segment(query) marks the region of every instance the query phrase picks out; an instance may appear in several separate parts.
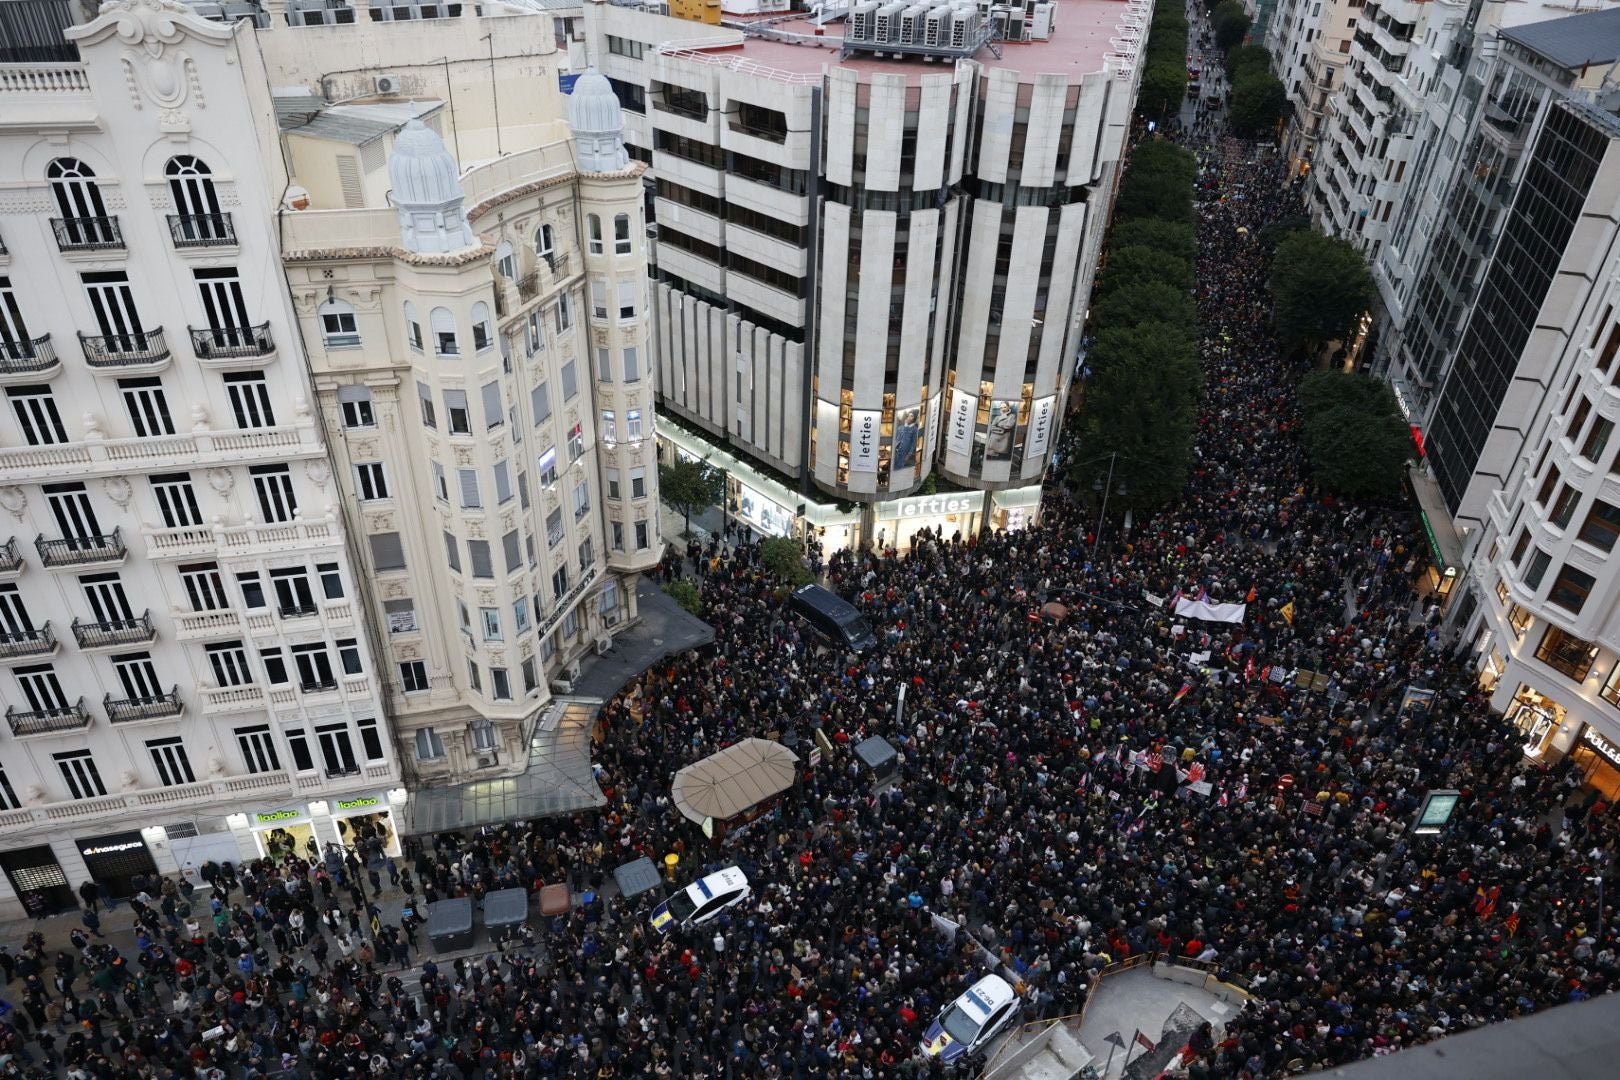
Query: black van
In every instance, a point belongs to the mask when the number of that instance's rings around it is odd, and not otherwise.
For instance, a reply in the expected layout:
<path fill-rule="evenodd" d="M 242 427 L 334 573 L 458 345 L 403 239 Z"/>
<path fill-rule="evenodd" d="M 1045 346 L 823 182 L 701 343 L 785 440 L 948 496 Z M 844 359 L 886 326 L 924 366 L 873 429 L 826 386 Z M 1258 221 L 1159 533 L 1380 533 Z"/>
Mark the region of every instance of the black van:
<path fill-rule="evenodd" d="M 857 652 L 862 652 L 876 644 L 876 637 L 867 621 L 853 606 L 822 586 L 809 584 L 796 589 L 790 597 L 789 607 L 816 631 L 831 642 Z"/>

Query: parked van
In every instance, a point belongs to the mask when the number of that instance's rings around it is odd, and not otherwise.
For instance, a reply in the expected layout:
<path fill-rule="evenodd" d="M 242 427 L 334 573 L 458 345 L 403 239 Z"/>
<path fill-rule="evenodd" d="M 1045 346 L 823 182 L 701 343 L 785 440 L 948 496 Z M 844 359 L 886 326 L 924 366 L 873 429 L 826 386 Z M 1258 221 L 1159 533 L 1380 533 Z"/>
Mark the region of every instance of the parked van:
<path fill-rule="evenodd" d="M 876 644 L 876 638 L 869 624 L 856 608 L 822 586 L 811 584 L 796 589 L 790 597 L 789 607 L 817 632 L 831 642 L 856 652 L 861 652 Z"/>

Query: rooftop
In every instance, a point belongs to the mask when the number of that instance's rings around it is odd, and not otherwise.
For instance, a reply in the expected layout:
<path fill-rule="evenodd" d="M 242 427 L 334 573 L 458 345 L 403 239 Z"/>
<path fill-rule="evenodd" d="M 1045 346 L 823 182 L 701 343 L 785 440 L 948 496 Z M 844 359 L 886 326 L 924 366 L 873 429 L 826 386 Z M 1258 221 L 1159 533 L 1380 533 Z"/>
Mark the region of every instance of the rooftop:
<path fill-rule="evenodd" d="M 429 117 L 442 108 L 443 102 L 435 100 L 325 106 L 312 95 L 277 95 L 273 98 L 281 131 L 362 146 L 402 127 L 412 116 Z"/>
<path fill-rule="evenodd" d="M 1556 18 L 1500 30 L 1499 35 L 1544 57 L 1567 70 L 1574 71 L 1590 65 L 1606 65 L 1620 59 L 1620 7 Z"/>

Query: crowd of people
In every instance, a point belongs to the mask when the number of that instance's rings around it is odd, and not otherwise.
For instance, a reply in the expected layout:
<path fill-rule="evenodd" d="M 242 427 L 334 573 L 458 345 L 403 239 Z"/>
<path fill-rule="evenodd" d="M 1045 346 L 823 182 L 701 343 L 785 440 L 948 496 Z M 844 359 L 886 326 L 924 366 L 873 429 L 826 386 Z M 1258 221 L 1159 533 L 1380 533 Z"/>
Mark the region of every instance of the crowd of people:
<path fill-rule="evenodd" d="M 874 624 L 880 645 L 860 657 L 827 647 L 785 613 L 783 583 L 763 567 L 756 544 L 715 542 L 670 564 L 698 578 L 714 645 L 661 664 L 604 707 L 595 750 L 608 803 L 601 812 L 411 841 L 398 861 L 375 848 L 207 868 L 207 882 L 151 880 L 134 900 L 138 933 L 133 951 L 108 945 L 95 918 L 54 956 L 37 935 L 0 957 L 8 1008 L 0 1025 L 3 1075 L 91 1077 L 910 1077 L 938 1072 L 915 1051 L 931 1017 L 985 971 L 1002 970 L 1021 986 L 1025 1020 L 1074 1014 L 1109 966 L 1147 952 L 1204 963 L 1254 996 L 1174 1068 L 1195 1080 L 1275 1077 L 1344 1062 L 1607 991 L 1618 975 L 1612 930 L 1586 880 L 1607 866 L 1617 841 L 1616 816 L 1586 797 L 1569 767 L 1530 767 L 1438 630 L 1438 613 L 1417 592 L 1420 543 L 1404 508 L 1347 504 L 1313 490 L 1298 439 L 1299 415 L 1269 323 L 1263 226 L 1297 212 L 1298 196 L 1276 165 L 1200 126 L 1189 133 L 1215 197 L 1200 206 L 1197 288 L 1206 379 L 1195 472 L 1180 503 L 1123 529 L 1050 484 L 1040 524 L 1014 533 L 915 536 L 909 550 L 836 551 L 818 570 Z M 675 811 L 667 790 L 673 771 L 742 737 L 769 733 L 801 748 L 802 777 L 776 809 L 718 848 Z M 440 897 L 568 881 L 576 902 L 488 955 L 442 963 L 419 949 L 419 920 L 385 921 L 381 897 L 405 897 L 414 911 Z M 700 931 L 658 936 L 645 921 L 650 904 L 600 891 L 613 866 L 675 851 L 685 875 L 736 862 L 749 874 L 755 896 Z M 1463 798 L 1445 835 L 1414 840 L 1407 826 L 1429 788 L 1458 788 Z M 900 749 L 899 782 L 880 791 L 847 748 L 876 733 Z M 1240 624 L 1178 618 L 1177 597 L 1247 605 Z M 832 750 L 810 766 L 817 728 Z"/>

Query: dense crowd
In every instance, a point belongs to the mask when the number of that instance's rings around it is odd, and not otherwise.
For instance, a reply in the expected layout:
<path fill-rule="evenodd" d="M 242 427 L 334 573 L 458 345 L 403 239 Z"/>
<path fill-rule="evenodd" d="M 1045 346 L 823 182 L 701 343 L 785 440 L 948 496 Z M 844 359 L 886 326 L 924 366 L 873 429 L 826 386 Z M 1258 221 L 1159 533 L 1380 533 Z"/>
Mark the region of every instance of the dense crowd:
<path fill-rule="evenodd" d="M 1191 1078 L 1269 1077 L 1326 1066 L 1607 991 L 1617 975 L 1612 926 L 1600 925 L 1588 877 L 1609 863 L 1617 838 L 1615 816 L 1584 797 L 1570 769 L 1525 766 L 1512 731 L 1490 717 L 1465 665 L 1442 646 L 1436 610 L 1415 589 L 1421 555 L 1407 512 L 1322 498 L 1305 473 L 1288 370 L 1269 331 L 1261 228 L 1298 208 L 1279 167 L 1194 129 L 1212 200 L 1200 204 L 1198 292 L 1206 381 L 1195 472 L 1179 505 L 1123 528 L 1051 485 L 1040 526 L 1009 534 L 917 536 L 910 550 L 838 551 L 824 565 L 826 582 L 865 610 L 881 643 L 859 658 L 823 647 L 789 616 L 755 545 L 715 543 L 669 565 L 698 576 L 716 644 L 661 665 L 604 708 L 596 751 L 608 804 L 600 813 L 413 842 L 398 861 L 374 847 L 207 868 L 208 887 L 156 878 L 134 899 L 139 933 L 133 953 L 106 945 L 92 913 L 70 949 L 50 954 L 37 936 L 0 954 L 9 1008 L 0 1027 L 4 1075 L 92 1077 L 901 1077 L 932 1072 L 914 1053 L 930 1017 L 984 971 L 1005 970 L 1023 986 L 1026 1019 L 1076 1013 L 1102 969 L 1144 951 L 1203 961 L 1255 996 L 1180 1068 Z M 675 812 L 667 788 L 673 771 L 743 736 L 771 733 L 796 743 L 806 769 L 783 803 L 721 850 Z M 577 903 L 488 956 L 440 964 L 418 951 L 418 922 L 385 923 L 379 896 L 400 893 L 413 902 L 567 880 Z M 703 930 L 660 937 L 645 922 L 650 902 L 585 895 L 622 862 L 676 851 L 684 873 L 740 862 L 756 896 Z M 847 746 L 877 733 L 902 751 L 898 784 L 878 794 Z M 1425 790 L 1444 786 L 1464 794 L 1445 836 L 1415 841 L 1407 828 Z M 1248 605 L 1241 624 L 1177 618 L 1176 597 Z M 834 750 L 809 767 L 817 727 Z M 1403 710 L 1408 687 L 1434 692 Z"/>

